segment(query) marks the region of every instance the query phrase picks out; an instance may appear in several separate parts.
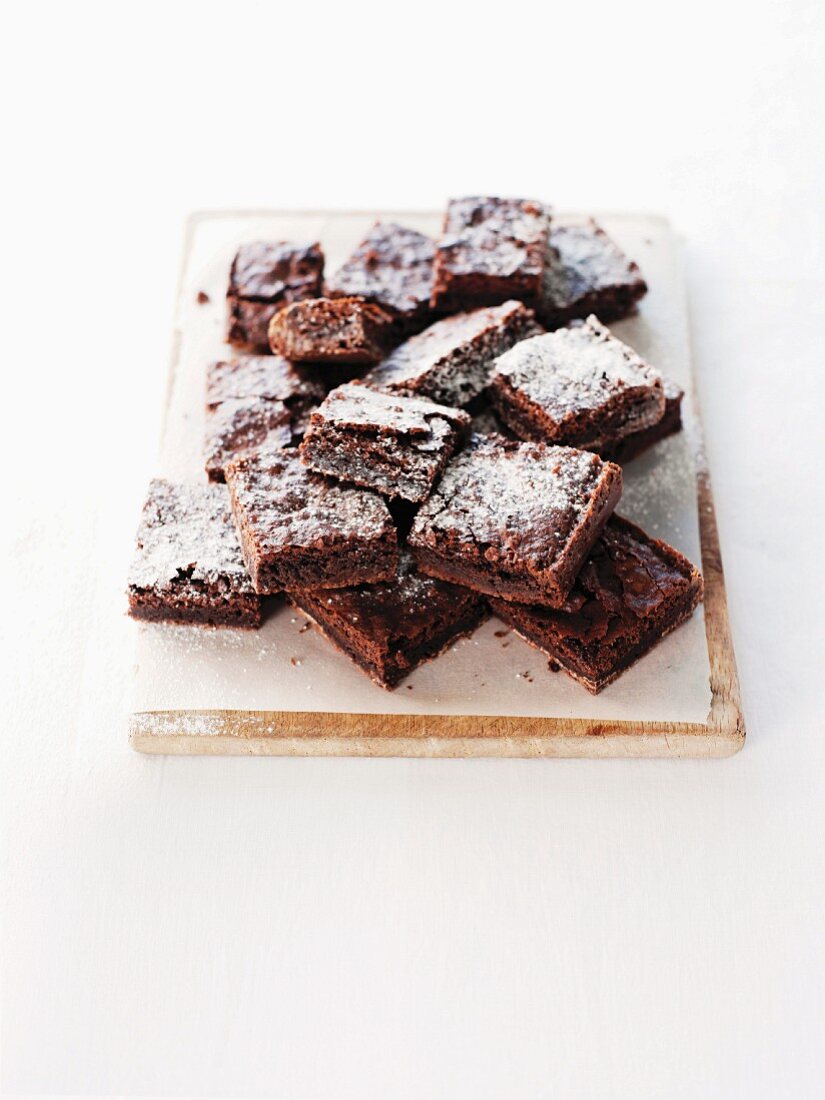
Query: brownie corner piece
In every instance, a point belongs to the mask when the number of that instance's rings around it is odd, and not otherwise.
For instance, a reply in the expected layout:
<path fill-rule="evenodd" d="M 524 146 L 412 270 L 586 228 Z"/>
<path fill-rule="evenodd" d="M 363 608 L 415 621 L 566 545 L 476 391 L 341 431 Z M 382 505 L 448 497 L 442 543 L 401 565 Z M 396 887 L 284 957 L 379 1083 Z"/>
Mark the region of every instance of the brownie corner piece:
<path fill-rule="evenodd" d="M 155 478 L 150 484 L 137 536 L 137 547 L 128 578 L 129 613 L 135 619 L 221 626 L 257 627 L 261 619 L 261 600 L 254 590 L 242 554 L 230 507 L 229 496 L 225 486 L 178 484 Z"/>
<path fill-rule="evenodd" d="M 227 293 L 227 340 L 237 347 L 252 351 L 268 351 L 268 326 L 275 313 L 286 304 L 319 294 L 323 285 L 324 255 L 318 242 L 300 243 L 285 241 L 257 241 L 242 244 L 235 254 L 230 269 Z"/>
<path fill-rule="evenodd" d="M 300 449 L 303 461 L 316 472 L 374 490 L 391 499 L 401 498 L 414 503 L 425 499 L 448 460 L 469 432 L 470 416 L 463 411 L 435 403 L 425 398 L 383 393 L 358 383 L 347 383 L 334 389 L 313 413 Z"/>
<path fill-rule="evenodd" d="M 540 300 L 537 306 L 537 313 L 541 322 L 549 329 L 560 327 L 575 319 L 582 319 L 593 313 L 603 322 L 616 321 L 633 312 L 637 303 L 647 292 L 647 285 L 636 263 L 629 259 L 596 221 L 589 219 L 552 224 Z"/>
<path fill-rule="evenodd" d="M 551 210 L 537 200 L 474 196 L 450 200 L 445 214 L 442 236 L 437 243 L 431 304 L 434 309 L 445 312 L 498 304 L 509 299 L 519 299 L 535 305 L 540 299 L 547 254 Z"/>
<path fill-rule="evenodd" d="M 593 315 L 583 322 L 520 342 L 496 360 L 489 389 L 490 400 L 505 423 L 519 438 L 573 446 L 602 453 L 628 435 L 648 429 L 660 421 L 665 411 L 664 383 L 660 374 L 630 347 L 619 340 Z"/>
<path fill-rule="evenodd" d="M 435 242 L 423 233 L 395 223 L 375 222 L 353 253 L 326 283 L 326 294 L 331 297 L 361 297 L 382 307 L 392 314 L 397 327 L 402 334 L 410 334 L 424 328 L 431 319 L 430 301 L 432 290 Z"/>
<path fill-rule="evenodd" d="M 703 596 L 703 577 L 687 558 L 664 542 L 650 536 L 630 522 L 614 514 L 608 522 L 579 573 L 563 607 L 556 609 L 538 606 L 525 606 L 494 598 L 490 602 L 494 613 L 595 695 L 690 617 Z"/>
<path fill-rule="evenodd" d="M 391 690 L 422 663 L 437 656 L 456 640 L 473 632 L 489 615 L 487 601 L 477 593 L 419 572 L 408 552 L 402 550 L 396 576 L 376 584 L 322 591 L 294 591 L 288 596 L 295 607 L 310 617 L 325 636 L 380 686 Z"/>
<path fill-rule="evenodd" d="M 501 439 L 474 436 L 469 446 L 451 461 L 428 500 L 420 508 L 408 539 L 420 568 L 435 576 L 508 600 L 561 607 L 578 571 L 622 494 L 621 468 L 589 452 L 537 443 L 515 443 Z"/>
<path fill-rule="evenodd" d="M 397 533 L 386 503 L 375 493 L 364 489 L 339 486 L 305 468 L 296 448 L 255 452 L 236 458 L 226 467 L 226 478 L 244 557 L 256 592 L 266 594 L 299 588 L 333 588 L 377 581 L 393 576 L 398 561 Z"/>

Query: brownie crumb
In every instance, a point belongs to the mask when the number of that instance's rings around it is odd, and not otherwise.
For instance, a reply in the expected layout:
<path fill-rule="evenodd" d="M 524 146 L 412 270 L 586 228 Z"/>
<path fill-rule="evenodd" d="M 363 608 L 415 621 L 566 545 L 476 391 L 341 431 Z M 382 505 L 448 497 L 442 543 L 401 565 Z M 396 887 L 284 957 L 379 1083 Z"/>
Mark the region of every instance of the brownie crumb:
<path fill-rule="evenodd" d="M 196 296 L 196 300 L 198 304 L 206 304 L 210 302 L 210 297 L 204 290 L 199 290 Z"/>

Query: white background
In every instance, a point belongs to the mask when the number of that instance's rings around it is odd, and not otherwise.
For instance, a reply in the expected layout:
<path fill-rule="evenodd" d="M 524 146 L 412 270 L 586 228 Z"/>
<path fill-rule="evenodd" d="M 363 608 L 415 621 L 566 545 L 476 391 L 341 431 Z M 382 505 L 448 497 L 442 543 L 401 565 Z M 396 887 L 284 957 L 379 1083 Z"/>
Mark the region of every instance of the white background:
<path fill-rule="evenodd" d="M 313 1097 L 796 1098 L 821 1096 L 825 1074 L 825 733 L 821 716 L 825 254 L 825 15 L 817 2 L 729 4 L 458 5 L 20 4 L 3 32 L 0 78 L 6 115 L 2 256 L 4 498 L 2 775 L 2 1088 L 5 1092 Z M 695 353 L 748 729 L 746 750 L 724 762 L 404 761 L 140 758 L 126 747 L 123 708 L 129 650 L 101 639 L 124 636 L 118 591 L 143 489 L 155 456 L 183 218 L 192 207 L 431 207 L 461 192 L 536 193 L 562 207 L 664 212 L 686 239 Z"/>

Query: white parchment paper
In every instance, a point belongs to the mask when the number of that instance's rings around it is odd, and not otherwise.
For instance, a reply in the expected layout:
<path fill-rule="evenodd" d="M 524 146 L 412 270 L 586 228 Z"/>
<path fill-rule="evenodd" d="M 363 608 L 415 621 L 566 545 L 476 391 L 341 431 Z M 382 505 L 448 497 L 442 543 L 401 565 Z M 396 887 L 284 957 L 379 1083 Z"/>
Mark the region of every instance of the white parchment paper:
<path fill-rule="evenodd" d="M 563 674 L 550 672 L 545 657 L 493 619 L 436 660 L 419 668 L 393 693 L 376 686 L 285 602 L 268 600 L 265 624 L 259 632 L 136 623 L 136 666 L 132 711 L 229 709 L 572 717 L 644 721 L 705 722 L 710 708 L 709 668 L 702 609 L 596 698 Z M 158 474 L 179 480 L 204 481 L 202 453 L 205 365 L 212 359 L 233 354 L 223 342 L 227 269 L 239 242 L 260 239 L 321 240 L 331 272 L 362 238 L 377 214 L 289 214 L 208 216 L 196 221 L 184 270 L 177 320 L 178 354 L 173 368 Z M 689 430 L 663 442 L 625 467 L 625 489 L 618 511 L 700 563 L 700 549 L 692 437 L 691 381 L 685 295 L 676 239 L 663 219 L 638 216 L 603 216 L 602 224 L 640 265 L 651 289 L 637 316 L 612 326 L 614 332 L 687 390 L 685 416 Z M 395 220 L 432 234 L 439 232 L 439 214 L 381 213 L 382 220 Z M 210 296 L 208 303 L 197 303 L 199 290 Z"/>

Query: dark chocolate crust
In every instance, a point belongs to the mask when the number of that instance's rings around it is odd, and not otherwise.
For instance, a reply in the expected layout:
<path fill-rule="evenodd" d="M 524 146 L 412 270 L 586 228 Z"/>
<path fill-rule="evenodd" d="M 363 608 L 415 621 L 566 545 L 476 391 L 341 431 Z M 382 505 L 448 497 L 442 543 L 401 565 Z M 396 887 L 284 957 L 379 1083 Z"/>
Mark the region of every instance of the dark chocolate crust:
<path fill-rule="evenodd" d="M 333 588 L 388 579 L 394 575 L 398 559 L 397 533 L 385 502 L 373 491 L 339 486 L 309 471 L 301 462 L 296 449 L 258 451 L 231 461 L 226 468 L 226 479 L 244 556 L 255 591 L 264 594 L 299 588 Z"/>
<path fill-rule="evenodd" d="M 246 350 L 267 352 L 269 348 L 267 337 L 269 323 L 276 312 L 287 304 L 320 295 L 323 280 L 324 256 L 318 243 L 254 242 L 239 247 L 231 265 L 227 295 L 228 328 L 227 338 L 230 343 Z"/>
<path fill-rule="evenodd" d="M 635 458 L 663 439 L 681 431 L 682 427 L 681 407 L 685 391 L 665 377 L 664 381 L 665 403 L 665 411 L 660 421 L 649 428 L 630 434 L 615 444 L 605 448 L 600 452 L 602 456 L 623 465 Z"/>
<path fill-rule="evenodd" d="M 385 496 L 419 502 L 426 498 L 434 482 L 459 444 L 469 433 L 470 417 L 462 411 L 436 404 L 424 398 L 385 394 L 358 383 L 348 383 L 332 391 L 311 417 L 310 424 L 300 448 L 302 460 L 315 472 L 375 490 Z"/>
<path fill-rule="evenodd" d="M 408 539 L 420 569 L 432 575 L 503 599 L 562 607 L 576 575 L 620 497 L 622 485 L 621 469 L 591 453 L 568 448 L 474 436 L 469 447 L 450 462 L 430 498 L 420 507 Z"/>
<path fill-rule="evenodd" d="M 497 599 L 490 600 L 493 612 L 592 693 L 599 692 L 690 616 L 704 594 L 702 576 L 686 558 L 667 544 L 649 536 L 624 518 L 613 516 L 589 555 L 562 609 L 525 606 Z"/>
<path fill-rule="evenodd" d="M 424 396 L 445 405 L 465 406 L 479 396 L 488 384 L 493 360 L 518 342 L 541 331 L 531 311 L 518 301 L 509 301 L 494 307 L 487 307 L 440 320 L 396 348 L 363 380 L 372 387 L 389 392 Z"/>
<path fill-rule="evenodd" d="M 314 298 L 288 306 L 273 317 L 269 327 L 269 343 L 272 351 L 294 362 L 337 363 L 365 366 L 373 365 L 380 361 L 395 338 L 395 327 L 391 315 L 380 307 L 361 298 Z"/>
<path fill-rule="evenodd" d="M 547 257 L 550 217 L 549 207 L 534 200 L 487 197 L 468 197 L 449 201 L 445 216 L 442 235 L 436 249 L 431 305 L 436 311 L 447 312 L 500 303 L 517 298 L 532 305 L 540 300 L 544 270 Z"/>
<path fill-rule="evenodd" d="M 541 299 L 537 306 L 537 316 L 546 329 L 554 329 L 594 313 L 604 323 L 617 320 L 634 311 L 637 301 L 647 293 L 647 286 L 636 263 L 628 259 L 613 241 L 592 218 L 584 221 L 561 224 L 554 223 L 551 228 L 547 258 L 543 279 Z"/>
<path fill-rule="evenodd" d="M 150 484 L 137 536 L 137 548 L 128 579 L 129 614 L 136 619 L 222 626 L 257 627 L 261 619 L 261 599 L 255 593 L 245 565 L 231 513 L 228 493 L 224 486 L 176 484 L 156 478 Z"/>
<path fill-rule="evenodd" d="M 428 236 L 394 223 L 377 222 L 341 268 L 326 283 L 326 294 L 331 297 L 361 297 L 382 307 L 391 313 L 400 332 L 405 335 L 419 331 L 429 323 L 432 317 L 430 299 L 432 291 L 435 242 Z"/>
<path fill-rule="evenodd" d="M 593 315 L 583 323 L 525 340 L 497 359 L 488 394 L 501 419 L 519 438 L 574 446 L 602 453 L 626 436 L 649 428 L 661 421 L 665 408 L 664 384 L 660 374 L 629 347 L 617 339 Z"/>
<path fill-rule="evenodd" d="M 357 665 L 382 687 L 392 689 L 423 662 L 436 656 L 457 639 L 472 632 L 489 614 L 486 601 L 476 593 L 418 572 L 410 555 L 402 552 L 396 577 L 378 584 L 320 592 L 298 591 L 290 593 L 289 598 L 295 607 L 309 616 L 326 636 Z"/>

